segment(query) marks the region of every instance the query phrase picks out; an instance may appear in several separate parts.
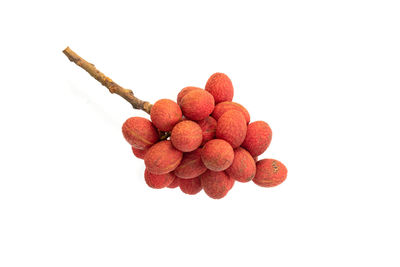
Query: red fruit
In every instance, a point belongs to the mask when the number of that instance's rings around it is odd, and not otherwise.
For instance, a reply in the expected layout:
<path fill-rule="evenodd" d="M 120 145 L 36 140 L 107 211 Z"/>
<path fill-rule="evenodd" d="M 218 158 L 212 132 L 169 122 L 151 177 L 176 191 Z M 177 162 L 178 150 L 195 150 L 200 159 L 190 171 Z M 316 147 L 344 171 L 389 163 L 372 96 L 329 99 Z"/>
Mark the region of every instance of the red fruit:
<path fill-rule="evenodd" d="M 225 171 L 229 176 L 230 177 L 240 182 L 247 182 L 253 179 L 255 175 L 256 171 L 256 165 L 253 158 L 252 157 L 249 152 L 244 149 L 240 147 L 234 150 L 234 159 L 232 165 Z"/>
<path fill-rule="evenodd" d="M 211 93 L 213 96 L 216 104 L 221 102 L 228 101 L 232 101 L 234 92 L 232 83 L 228 76 L 226 74 L 220 73 L 214 73 L 208 80 L 205 87 L 205 90 Z"/>
<path fill-rule="evenodd" d="M 228 168 L 232 164 L 234 157 L 234 153 L 232 148 L 230 144 L 225 141 L 221 139 L 214 139 L 207 142 L 204 146 L 201 153 L 201 157 L 204 164 L 208 169 L 215 171 L 222 171 Z"/>
<path fill-rule="evenodd" d="M 206 171 L 207 169 L 204 165 L 201 159 L 201 149 L 196 149 L 195 151 L 187 153 L 184 153 L 182 160 L 179 166 L 175 169 L 174 173 L 177 177 L 185 179 L 189 179 L 194 178 L 200 175 Z"/>
<path fill-rule="evenodd" d="M 248 124 L 246 136 L 241 146 L 247 150 L 254 157 L 261 155 L 267 149 L 270 144 L 272 137 L 272 133 L 271 129 L 267 123 L 263 121 L 258 121 Z"/>
<path fill-rule="evenodd" d="M 152 106 L 150 114 L 152 122 L 159 130 L 164 131 L 171 131 L 174 126 L 181 120 L 182 116 L 182 112 L 178 104 L 171 100 L 167 99 L 160 99 Z"/>
<path fill-rule="evenodd" d="M 229 179 L 230 184 L 229 185 L 229 190 L 231 190 L 233 188 L 235 181 L 232 177 L 231 179 Z"/>
<path fill-rule="evenodd" d="M 264 187 L 271 187 L 276 186 L 282 183 L 286 179 L 287 175 L 287 169 L 280 161 L 272 159 L 265 159 L 258 161 L 256 165 L 257 169 L 255 177 L 253 178 L 253 182 L 258 185 Z"/>
<path fill-rule="evenodd" d="M 148 120 L 144 118 L 140 117 L 131 117 L 125 121 L 122 127 L 123 136 L 129 144 L 139 149 L 144 149 L 149 147 L 158 141 L 159 137 L 158 133 L 156 129 L 152 123 Z"/>
<path fill-rule="evenodd" d="M 219 119 L 217 123 L 216 136 L 218 138 L 225 140 L 230 143 L 233 148 L 239 147 L 245 139 L 247 130 L 247 126 L 246 121 L 244 117 L 240 111 L 235 110 L 231 110 L 224 113 Z"/>
<path fill-rule="evenodd" d="M 144 157 L 148 149 L 143 149 L 145 150 L 139 149 L 138 149 L 132 146 L 132 150 L 134 155 L 138 158 L 140 159 L 144 159 Z"/>
<path fill-rule="evenodd" d="M 171 184 L 166 187 L 170 188 L 175 188 L 179 186 L 179 181 L 181 180 L 177 177 L 174 177 L 174 179 L 171 183 Z"/>
<path fill-rule="evenodd" d="M 171 141 L 175 148 L 183 152 L 188 152 L 193 151 L 198 148 L 201 144 L 203 139 L 202 130 L 199 125 L 195 122 L 189 120 L 185 120 L 175 125 L 172 131 L 171 136 Z"/>
<path fill-rule="evenodd" d="M 195 177 L 197 178 L 187 179 L 179 179 L 179 186 L 182 192 L 183 192 L 190 195 L 194 195 L 198 193 L 202 190 L 202 187 L 201 182 L 199 177 Z"/>
<path fill-rule="evenodd" d="M 145 181 L 149 187 L 156 189 L 160 189 L 166 187 L 171 184 L 175 177 L 173 174 L 169 173 L 158 175 L 150 173 L 146 168 L 144 175 L 145 179 Z"/>
<path fill-rule="evenodd" d="M 206 172 L 200 176 L 201 184 L 206 194 L 210 197 L 214 199 L 220 199 L 224 197 L 232 187 L 232 179 L 222 171 L 220 172 L 216 172 L 208 170 L 207 172 Z"/>
<path fill-rule="evenodd" d="M 214 99 L 211 94 L 204 90 L 193 90 L 188 92 L 181 98 L 180 102 L 180 106 L 185 117 L 192 120 L 200 120 L 204 119 L 209 116 L 212 112 L 214 108 Z"/>
<path fill-rule="evenodd" d="M 250 116 L 246 108 L 245 108 L 241 105 L 238 103 L 233 102 L 229 102 L 225 101 L 227 102 L 222 102 L 217 104 L 214 109 L 212 116 L 213 117 L 217 120 L 227 111 L 232 110 L 236 110 L 242 112 L 247 124 L 250 122 Z"/>
<path fill-rule="evenodd" d="M 202 145 L 203 145 L 210 140 L 215 138 L 216 129 L 217 125 L 217 122 L 213 117 L 209 116 L 208 117 L 202 120 L 197 122 L 201 128 L 202 129 L 203 139 L 201 146 Z"/>
<path fill-rule="evenodd" d="M 188 93 L 194 90 L 199 90 L 203 91 L 203 89 L 202 88 L 189 86 L 190 87 L 186 87 L 181 90 L 177 97 L 177 101 L 178 105 L 181 105 L 181 103 L 180 103 L 182 98 Z"/>
<path fill-rule="evenodd" d="M 145 165 L 149 172 L 160 175 L 160 174 L 164 174 L 173 171 L 180 163 L 182 159 L 183 153 L 173 147 L 171 141 L 166 140 L 157 143 L 150 148 L 147 152 L 144 158 Z"/>

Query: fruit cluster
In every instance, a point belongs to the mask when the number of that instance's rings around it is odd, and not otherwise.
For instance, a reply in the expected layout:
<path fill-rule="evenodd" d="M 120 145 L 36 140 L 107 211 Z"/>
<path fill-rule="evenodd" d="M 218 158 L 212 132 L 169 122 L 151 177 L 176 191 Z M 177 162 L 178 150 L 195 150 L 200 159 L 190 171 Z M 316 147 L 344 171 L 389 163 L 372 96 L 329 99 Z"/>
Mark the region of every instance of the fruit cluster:
<path fill-rule="evenodd" d="M 132 148 L 134 155 L 144 161 L 146 167 L 144 177 L 148 186 L 158 189 L 166 187 L 173 188 L 179 187 L 185 194 L 196 194 L 203 189 L 208 196 L 215 199 L 223 198 L 233 186 L 235 181 L 242 182 L 252 181 L 256 184 L 263 187 L 272 187 L 280 184 L 286 179 L 287 169 L 280 161 L 272 159 L 257 159 L 268 147 L 271 141 L 272 133 L 271 129 L 267 123 L 263 121 L 250 122 L 250 116 L 247 110 L 241 105 L 232 101 L 234 92 L 232 83 L 228 76 L 222 73 L 215 73 L 208 80 L 204 89 L 196 87 L 184 87 L 177 96 L 177 102 L 167 99 L 158 100 L 152 107 L 150 113 L 151 121 L 145 118 L 133 117 L 125 121 L 122 128 L 123 135 Z"/>

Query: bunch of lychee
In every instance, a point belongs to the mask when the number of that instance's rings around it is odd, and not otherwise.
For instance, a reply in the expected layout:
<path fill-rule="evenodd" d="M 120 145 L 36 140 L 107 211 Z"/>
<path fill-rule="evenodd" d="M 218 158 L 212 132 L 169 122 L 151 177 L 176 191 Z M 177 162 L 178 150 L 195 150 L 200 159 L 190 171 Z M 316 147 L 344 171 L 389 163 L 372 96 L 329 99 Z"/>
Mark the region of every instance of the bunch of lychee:
<path fill-rule="evenodd" d="M 271 142 L 272 132 L 268 124 L 263 121 L 250 122 L 249 112 L 240 104 L 232 102 L 234 91 L 231 81 L 228 76 L 222 73 L 215 73 L 208 80 L 204 89 L 196 87 L 184 87 L 177 96 L 177 102 L 167 99 L 158 100 L 152 107 L 150 113 L 151 121 L 141 117 L 132 117 L 125 121 L 122 128 L 124 137 L 131 146 L 135 156 L 144 160 L 146 168 L 144 174 L 145 182 L 152 188 L 175 188 L 179 186 L 184 193 L 193 195 L 198 193 L 203 189 L 208 196 L 215 199 L 223 198 L 231 189 L 236 181 L 244 183 L 251 181 L 262 187 L 272 187 L 280 184 L 287 178 L 287 169 L 280 161 L 273 159 L 257 159 L 267 149 Z"/>

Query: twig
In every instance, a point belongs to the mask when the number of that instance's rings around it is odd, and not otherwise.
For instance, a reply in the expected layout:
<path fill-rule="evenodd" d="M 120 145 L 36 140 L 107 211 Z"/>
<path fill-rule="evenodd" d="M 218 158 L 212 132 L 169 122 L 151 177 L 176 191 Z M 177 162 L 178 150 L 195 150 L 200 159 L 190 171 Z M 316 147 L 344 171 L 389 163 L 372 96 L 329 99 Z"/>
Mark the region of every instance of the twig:
<path fill-rule="evenodd" d="M 141 100 L 135 97 L 132 91 L 128 89 L 123 88 L 113 81 L 108 77 L 98 70 L 97 70 L 95 66 L 82 58 L 68 47 L 62 52 L 67 56 L 69 60 L 85 70 L 94 78 L 98 81 L 104 86 L 107 87 L 112 94 L 116 93 L 130 103 L 134 109 L 142 110 L 149 114 L 152 106 L 149 102 Z"/>

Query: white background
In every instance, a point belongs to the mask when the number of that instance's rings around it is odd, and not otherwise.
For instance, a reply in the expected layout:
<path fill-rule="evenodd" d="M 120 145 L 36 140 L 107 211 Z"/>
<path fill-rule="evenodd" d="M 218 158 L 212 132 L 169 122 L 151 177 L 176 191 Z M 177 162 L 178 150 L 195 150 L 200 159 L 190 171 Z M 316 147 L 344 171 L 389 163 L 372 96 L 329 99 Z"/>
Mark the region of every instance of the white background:
<path fill-rule="evenodd" d="M 399 169 L 400 10 L 398 1 L 284 1 L 47 1 L 3 1 L 0 5 L 0 93 L 0 266 L 317 266 L 400 266 Z M 138 97 L 153 102 L 160 98 L 174 99 L 181 88 L 190 85 L 203 87 L 210 74 L 225 71 L 231 78 L 235 88 L 234 100 L 246 106 L 253 120 L 266 120 L 273 130 L 272 144 L 262 157 L 279 159 L 287 165 L 289 172 L 286 183 L 272 189 L 237 183 L 227 197 L 218 201 L 210 199 L 202 192 L 195 196 L 184 195 L 179 189 L 153 190 L 144 185 L 143 162 L 135 158 L 121 134 L 122 123 L 130 116 L 147 116 L 142 112 L 133 110 L 122 98 L 111 94 L 81 69 L 69 62 L 61 52 L 67 45 L 121 85 L 133 89 Z"/>

